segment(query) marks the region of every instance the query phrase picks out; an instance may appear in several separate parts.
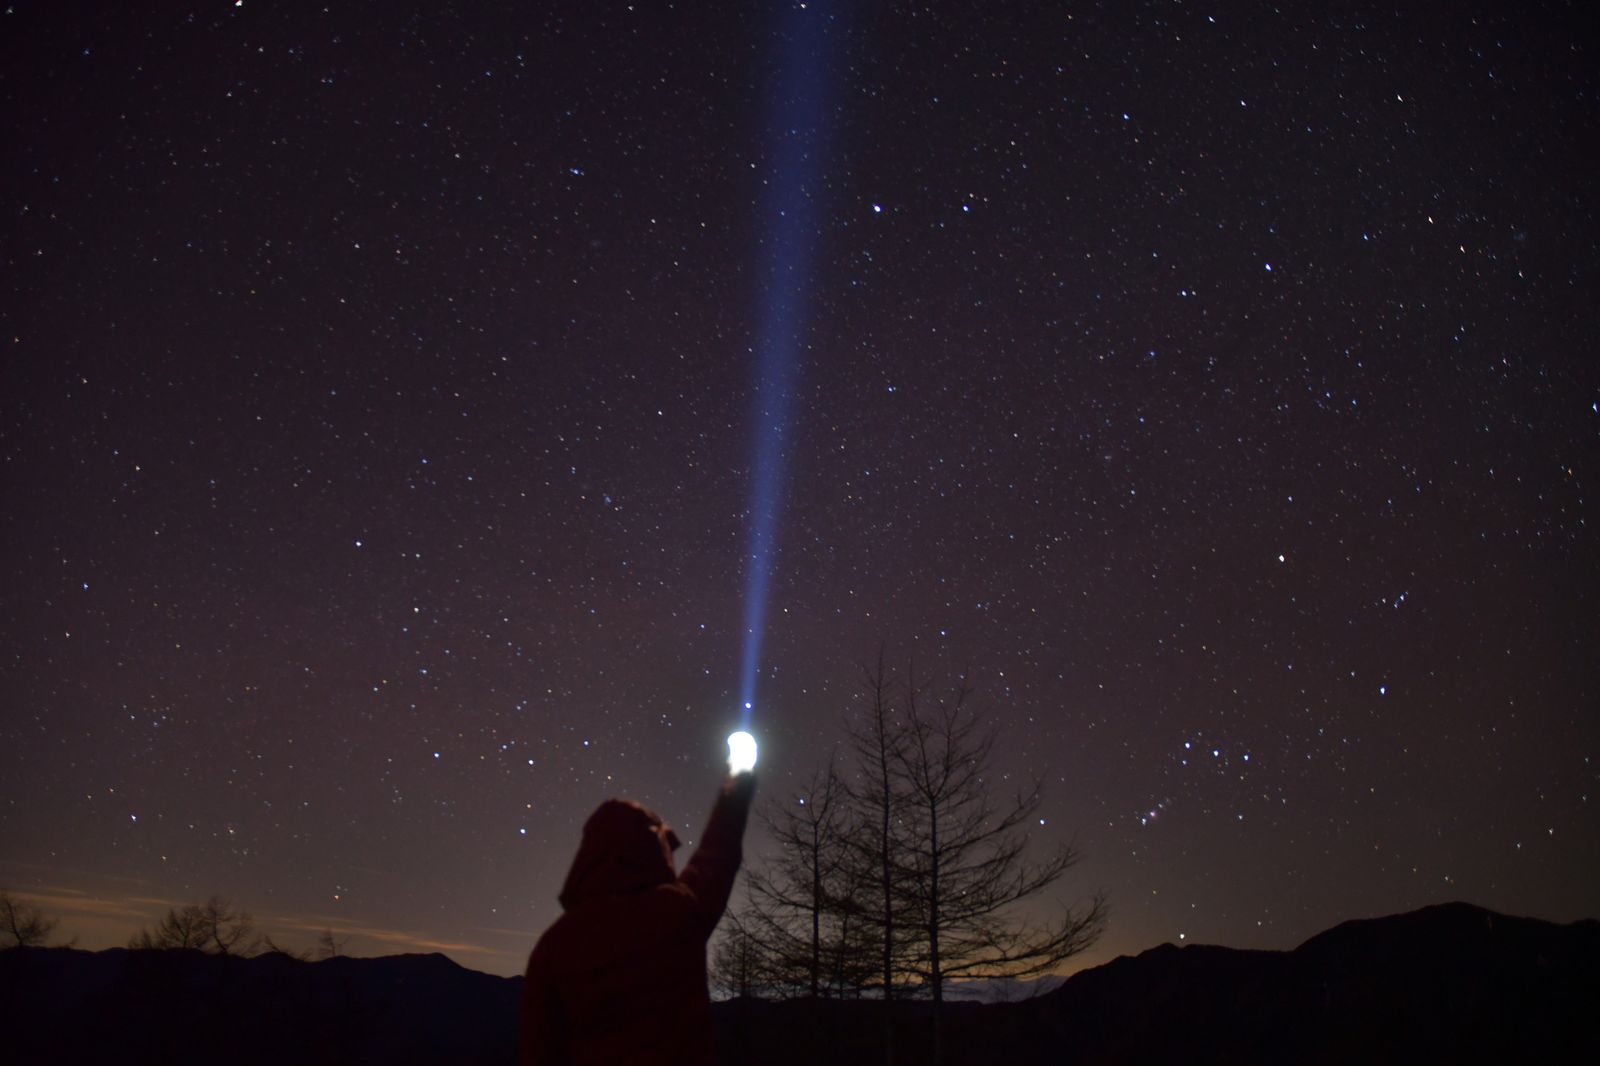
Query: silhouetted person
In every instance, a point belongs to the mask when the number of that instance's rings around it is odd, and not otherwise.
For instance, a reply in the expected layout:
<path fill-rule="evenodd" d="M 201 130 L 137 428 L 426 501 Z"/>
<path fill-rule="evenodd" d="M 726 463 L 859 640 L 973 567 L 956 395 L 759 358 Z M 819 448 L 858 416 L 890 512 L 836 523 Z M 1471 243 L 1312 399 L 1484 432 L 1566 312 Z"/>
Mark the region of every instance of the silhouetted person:
<path fill-rule="evenodd" d="M 709 1064 L 714 1058 L 705 946 L 727 904 L 741 860 L 742 839 L 755 786 L 752 773 L 726 777 L 701 841 L 680 877 L 671 855 L 680 843 L 671 829 L 654 813 L 631 801 L 612 799 L 601 805 L 585 824 L 581 844 L 559 897 L 565 913 L 541 936 L 529 959 L 521 1002 L 521 1047 L 524 1066 L 558 1064 Z"/>

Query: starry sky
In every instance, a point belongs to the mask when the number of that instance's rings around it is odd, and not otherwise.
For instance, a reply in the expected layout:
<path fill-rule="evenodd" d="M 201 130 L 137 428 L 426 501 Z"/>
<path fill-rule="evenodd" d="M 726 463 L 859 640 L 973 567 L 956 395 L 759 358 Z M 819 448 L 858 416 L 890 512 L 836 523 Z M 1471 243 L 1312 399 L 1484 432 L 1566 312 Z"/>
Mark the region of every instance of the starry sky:
<path fill-rule="evenodd" d="M 1170 940 L 1284 948 L 1338 921 L 1456 899 L 1564 922 L 1600 913 L 1600 598 L 1592 491 L 1600 452 L 1600 303 L 1596 299 L 1596 35 L 1580 4 L 1458 4 L 1409 15 L 1390 6 L 1155 3 L 582 3 L 69 5 L 13 0 L 0 13 L 0 256 L 0 883 L 42 905 L 86 948 L 118 944 L 173 903 L 226 894 L 292 946 L 332 926 L 360 953 L 441 950 L 475 969 L 514 973 L 547 923 L 586 814 L 613 793 L 652 804 L 692 843 L 716 786 L 738 705 L 759 482 L 770 474 L 772 530 L 754 711 L 765 796 L 783 798 L 826 757 L 879 649 L 937 687 L 970 666 L 984 710 L 1003 727 L 996 782 L 1044 775 L 1041 846 L 1072 838 L 1085 853 L 1063 896 L 1108 892 L 1112 924 L 1090 963 Z"/>

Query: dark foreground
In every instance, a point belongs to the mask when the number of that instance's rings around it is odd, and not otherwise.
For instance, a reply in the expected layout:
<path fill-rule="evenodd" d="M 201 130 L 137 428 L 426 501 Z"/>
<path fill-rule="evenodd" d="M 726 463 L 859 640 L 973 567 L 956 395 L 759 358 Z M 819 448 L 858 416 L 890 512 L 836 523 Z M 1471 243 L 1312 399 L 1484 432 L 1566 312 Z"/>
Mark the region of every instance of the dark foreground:
<path fill-rule="evenodd" d="M 1078 974 L 1055 991 L 1021 1004 L 949 1004 L 943 1039 L 946 1063 L 1067 1064 L 1232 1063 L 1600 1062 L 1600 922 L 1560 926 L 1451 903 L 1389 918 L 1345 923 L 1286 953 L 1167 945 Z M 9 1062 L 226 1063 L 514 1063 L 518 981 L 465 970 L 438 954 L 304 962 L 284 956 L 225 959 L 188 952 L 15 949 L 0 953 L 0 1012 L 6 1017 L 4 1058 Z M 883 1027 L 879 1004 L 737 1001 L 716 1006 L 721 1066 L 882 1063 Z M 894 1027 L 900 1065 L 932 1062 L 932 1016 L 926 1003 L 908 1004 Z"/>

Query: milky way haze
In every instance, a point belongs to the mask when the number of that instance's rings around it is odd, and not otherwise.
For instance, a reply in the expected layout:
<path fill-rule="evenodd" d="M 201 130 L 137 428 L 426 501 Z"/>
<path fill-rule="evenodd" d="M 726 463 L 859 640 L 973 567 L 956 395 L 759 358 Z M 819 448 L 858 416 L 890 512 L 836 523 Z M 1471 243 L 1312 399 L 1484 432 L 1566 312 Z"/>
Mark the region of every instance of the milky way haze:
<path fill-rule="evenodd" d="M 1579 5 L 1462 5 L 1410 19 L 1388 9 L 1127 4 L 811 4 L 327 4 L 64 5 L 16 0 L 0 16 L 4 198 L 0 389 L 0 884 L 39 902 L 88 948 L 121 942 L 169 903 L 226 894 L 292 946 L 333 925 L 361 952 L 443 949 L 476 968 L 512 973 L 558 909 L 555 896 L 588 810 L 613 793 L 654 804 L 693 843 L 738 720 L 764 319 L 775 299 L 772 206 L 797 185 L 771 124 L 798 91 L 780 69 L 801 32 L 818 35 L 822 154 L 800 191 L 805 265 L 757 689 L 763 796 L 782 799 L 825 758 L 879 648 L 938 687 L 967 665 L 1004 736 L 1000 786 L 1044 775 L 1041 846 L 1074 837 L 1085 854 L 1065 893 L 1109 892 L 1113 921 L 1095 960 L 1169 939 L 1285 947 L 1338 920 L 1455 899 L 1563 921 L 1599 913 L 1597 542 L 1587 491 L 1600 456 L 1594 34 Z"/>

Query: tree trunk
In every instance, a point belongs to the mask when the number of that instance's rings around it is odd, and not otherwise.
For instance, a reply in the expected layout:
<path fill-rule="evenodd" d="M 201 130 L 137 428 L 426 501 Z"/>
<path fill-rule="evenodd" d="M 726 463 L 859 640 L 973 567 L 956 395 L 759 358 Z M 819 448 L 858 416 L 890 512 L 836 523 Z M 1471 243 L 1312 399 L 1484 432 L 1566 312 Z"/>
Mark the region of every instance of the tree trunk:
<path fill-rule="evenodd" d="M 883 785 L 881 833 L 881 864 L 884 921 L 882 962 L 885 1029 L 885 1060 L 888 1066 L 893 1066 L 894 1057 L 893 1010 L 893 961 L 894 907 L 891 844 L 890 840 L 891 818 L 891 791 L 887 739 L 884 734 L 883 709 L 879 707 L 879 746 L 881 778 Z"/>
<path fill-rule="evenodd" d="M 937 1066 L 942 1060 L 943 983 L 940 955 L 940 922 L 939 834 L 937 805 L 930 805 L 929 820 L 929 873 L 928 927 L 930 968 L 929 973 L 933 1003 L 933 1061 Z"/>
<path fill-rule="evenodd" d="M 820 915 L 822 904 L 822 894 L 820 882 L 820 844 L 817 827 L 813 826 L 811 854 L 812 862 L 811 948 L 810 957 L 810 993 L 814 1000 L 819 996 L 821 958 Z"/>

